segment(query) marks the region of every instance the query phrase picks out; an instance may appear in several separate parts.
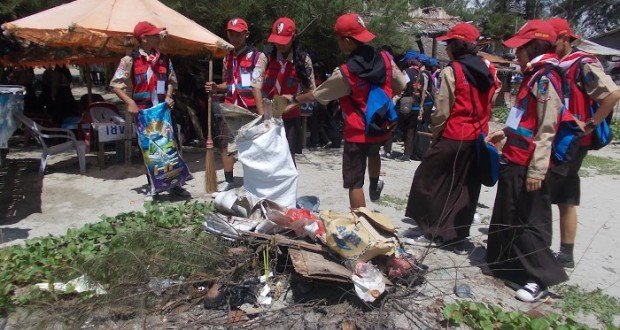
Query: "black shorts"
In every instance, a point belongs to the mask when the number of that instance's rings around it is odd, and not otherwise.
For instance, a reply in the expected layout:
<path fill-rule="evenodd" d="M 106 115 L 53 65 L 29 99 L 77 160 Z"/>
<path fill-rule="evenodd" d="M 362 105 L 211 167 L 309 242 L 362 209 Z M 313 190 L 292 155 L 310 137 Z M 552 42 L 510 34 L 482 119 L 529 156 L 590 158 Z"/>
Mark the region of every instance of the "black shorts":
<path fill-rule="evenodd" d="M 580 182 L 579 171 L 583 161 L 588 151 L 587 147 L 580 147 L 574 160 L 551 168 L 546 177 L 546 182 L 550 190 L 551 204 L 567 204 L 576 206 L 580 204 Z"/>
<path fill-rule="evenodd" d="M 369 143 L 357 143 L 345 141 L 344 145 L 342 169 L 343 179 L 343 187 L 346 189 L 352 189 L 363 188 L 368 156 L 369 157 L 379 157 L 379 150 L 383 142 Z"/>

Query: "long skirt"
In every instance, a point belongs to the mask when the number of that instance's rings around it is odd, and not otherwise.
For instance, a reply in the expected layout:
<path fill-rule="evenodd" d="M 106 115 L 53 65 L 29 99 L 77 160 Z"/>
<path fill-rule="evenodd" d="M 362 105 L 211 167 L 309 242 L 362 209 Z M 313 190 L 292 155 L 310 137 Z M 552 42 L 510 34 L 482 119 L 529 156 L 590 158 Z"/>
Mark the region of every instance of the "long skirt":
<path fill-rule="evenodd" d="M 458 239 L 463 239 L 468 236 L 475 212 L 479 196 L 481 185 L 478 178 L 472 170 L 476 165 L 476 148 L 475 141 L 459 141 L 443 138 L 431 146 L 424 156 L 422 162 L 415 172 L 409 196 L 405 215 L 415 220 L 418 225 L 427 235 L 447 241 Z"/>
<path fill-rule="evenodd" d="M 501 167 L 497 193 L 494 206 L 488 238 L 486 260 L 495 276 L 522 285 L 529 281 L 535 281 L 545 288 L 566 281 L 568 278 L 563 268 L 551 252 L 550 247 L 552 240 L 552 215 L 549 192 L 547 185 L 543 180 L 542 189 L 528 193 L 525 186 L 527 167 L 513 164 L 506 164 Z"/>

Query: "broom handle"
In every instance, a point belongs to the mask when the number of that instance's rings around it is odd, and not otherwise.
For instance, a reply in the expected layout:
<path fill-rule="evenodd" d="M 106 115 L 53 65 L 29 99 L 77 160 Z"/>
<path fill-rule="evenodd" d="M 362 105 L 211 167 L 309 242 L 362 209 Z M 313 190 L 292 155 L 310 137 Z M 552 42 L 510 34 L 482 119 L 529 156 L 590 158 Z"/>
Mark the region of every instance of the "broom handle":
<path fill-rule="evenodd" d="M 212 132 L 212 93 L 211 91 L 208 95 L 207 103 L 208 119 L 208 133 L 207 137 L 206 146 L 207 149 L 212 149 L 213 147 Z M 209 81 L 213 81 L 213 61 L 209 60 L 208 82 Z"/>

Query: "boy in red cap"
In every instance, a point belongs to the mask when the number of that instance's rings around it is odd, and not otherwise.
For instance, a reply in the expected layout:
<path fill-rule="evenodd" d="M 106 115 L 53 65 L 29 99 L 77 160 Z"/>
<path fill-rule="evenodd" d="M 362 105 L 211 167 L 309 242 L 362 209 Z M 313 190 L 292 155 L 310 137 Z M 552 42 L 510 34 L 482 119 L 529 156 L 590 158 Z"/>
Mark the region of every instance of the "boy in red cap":
<path fill-rule="evenodd" d="M 160 53 L 158 49 L 165 34 L 165 28 L 159 28 L 149 22 L 141 21 L 134 28 L 133 36 L 139 41 L 139 48 L 129 55 L 122 58 L 109 85 L 120 99 L 125 103 L 129 112 L 136 114 L 140 111 L 154 106 L 162 102 L 167 102 L 170 109 L 174 108 L 173 94 L 177 86 L 177 78 L 172 63 L 168 57 Z M 176 186 L 169 191 L 180 196 L 189 197 L 189 193 L 180 186 Z M 145 201 L 152 201 L 155 194 L 150 190 L 146 193 Z M 131 90 L 131 98 L 125 91 Z M 151 181 L 147 174 L 147 180 Z"/>
<path fill-rule="evenodd" d="M 366 136 L 365 131 L 365 125 L 362 118 L 357 114 L 356 107 L 364 112 L 366 108 L 366 104 L 371 84 L 381 86 L 389 98 L 401 92 L 406 87 L 406 76 L 400 71 L 387 52 L 379 51 L 366 43 L 374 39 L 375 35 L 368 31 L 363 20 L 358 14 L 351 13 L 340 16 L 337 20 L 334 28 L 339 47 L 348 57 L 346 63 L 334 70 L 333 74 L 313 92 L 297 95 L 286 95 L 292 103 L 289 107 L 293 107 L 300 103 L 317 101 L 322 104 L 339 99 L 341 108 L 345 118 L 344 129 L 343 177 L 344 187 L 349 190 L 350 208 L 358 208 L 366 205 L 363 187 L 367 163 L 370 182 L 369 192 L 371 201 L 379 200 L 383 186 L 383 182 L 380 177 L 381 160 L 379 154 L 379 147 L 391 136 L 391 132 L 383 136 Z"/>
<path fill-rule="evenodd" d="M 530 20 L 514 36 L 504 42 L 505 47 L 516 48 L 516 55 L 524 77 L 504 129 L 489 135 L 488 140 L 495 143 L 507 136 L 502 152 L 503 159 L 488 237 L 486 261 L 495 276 L 515 283 L 521 287 L 517 292 L 517 299 L 528 302 L 534 302 L 545 296 L 547 287 L 566 281 L 568 277 L 550 249 L 552 238 L 552 218 L 549 191 L 544 179 L 550 163 L 552 147 L 562 106 L 562 79 L 558 66 L 559 62 L 555 50 L 556 34 L 552 26 L 541 20 Z"/>
<path fill-rule="evenodd" d="M 433 134 L 436 141 L 426 153 L 415 173 L 412 183 L 405 215 L 415 220 L 425 235 L 414 240 L 419 245 L 441 244 L 458 254 L 466 254 L 469 248 L 467 240 L 478 202 L 481 185 L 481 180 L 471 172 L 477 167 L 477 140 L 484 134 L 488 134 L 488 127 L 493 101 L 501 85 L 497 77 L 497 69 L 488 61 L 477 55 L 477 43 L 480 33 L 473 25 L 466 23 L 456 24 L 446 35 L 436 38 L 441 41 L 447 41 L 446 51 L 452 62 L 440 72 L 441 85 L 436 100 L 436 110 L 431 116 Z"/>
<path fill-rule="evenodd" d="M 565 19 L 555 17 L 547 21 L 554 29 L 558 37 L 556 44 L 556 52 L 560 59 L 560 66 L 564 72 L 571 91 L 568 108 L 573 115 L 584 132 L 584 136 L 579 141 L 579 147 L 576 157 L 570 161 L 551 168 L 547 177 L 547 181 L 551 192 L 551 203 L 558 205 L 560 216 L 560 234 L 561 240 L 560 249 L 556 256 L 559 262 L 566 268 L 574 268 L 573 248 L 577 229 L 577 216 L 576 207 L 580 201 L 580 184 L 579 171 L 583 160 L 589 149 L 598 148 L 593 145 L 592 131 L 609 115 L 620 98 L 620 90 L 611 77 L 605 74 L 602 66 L 595 55 L 580 51 L 573 51 L 571 43 L 580 37 L 573 32 Z M 591 115 L 590 108 L 598 103 L 598 108 L 595 114 Z"/>
<path fill-rule="evenodd" d="M 281 17 L 274 22 L 268 42 L 272 44 L 272 48 L 266 55 L 259 58 L 252 82 L 255 98 L 260 99 L 264 97 L 272 100 L 275 95 L 296 94 L 311 91 L 315 89 L 314 71 L 312 61 L 307 53 L 301 49 L 299 42 L 296 37 L 296 26 L 294 21 L 287 17 Z M 295 154 L 301 154 L 301 134 L 306 134 L 302 131 L 301 116 L 301 108 L 297 106 L 288 109 L 282 117 L 291 155 L 295 163 Z M 259 101 L 257 108 L 262 112 L 262 105 Z"/>
<path fill-rule="evenodd" d="M 259 58 L 264 55 L 254 47 L 247 45 L 247 40 L 249 36 L 248 24 L 243 18 L 231 18 L 227 24 L 227 35 L 228 41 L 236 48 L 227 54 L 223 61 L 223 69 L 222 73 L 223 81 L 221 84 L 210 82 L 205 83 L 205 90 L 208 94 L 214 91 L 226 92 L 225 99 L 225 103 L 237 105 L 262 115 L 262 108 L 258 108 L 251 84 L 253 71 L 257 64 Z M 219 124 L 220 134 L 214 139 L 220 150 L 225 178 L 225 182 L 218 187 L 218 192 L 226 191 L 234 188 L 234 159 L 229 153 L 227 148 L 229 141 L 229 135 L 228 128 L 224 121 L 220 119 Z"/>

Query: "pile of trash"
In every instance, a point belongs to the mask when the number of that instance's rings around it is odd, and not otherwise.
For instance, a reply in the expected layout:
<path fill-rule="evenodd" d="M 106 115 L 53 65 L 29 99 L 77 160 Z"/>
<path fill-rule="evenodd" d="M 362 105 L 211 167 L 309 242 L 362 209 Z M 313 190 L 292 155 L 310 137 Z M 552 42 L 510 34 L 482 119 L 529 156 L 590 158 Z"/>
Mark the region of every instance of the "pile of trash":
<path fill-rule="evenodd" d="M 388 217 L 365 208 L 354 209 L 348 212 L 325 211 L 319 212 L 319 199 L 312 196 L 305 196 L 298 199 L 297 208 L 287 208 L 265 198 L 252 205 L 245 190 L 239 189 L 221 193 L 216 196 L 214 204 L 218 213 L 207 214 L 204 224 L 207 231 L 230 241 L 253 240 L 260 240 L 274 244 L 286 251 L 296 273 L 307 279 L 341 283 L 352 283 L 358 297 L 367 302 L 373 302 L 381 297 L 388 287 L 400 282 L 409 285 L 422 282 L 427 268 L 420 263 L 420 255 L 401 244 L 396 234 L 396 229 Z"/>

